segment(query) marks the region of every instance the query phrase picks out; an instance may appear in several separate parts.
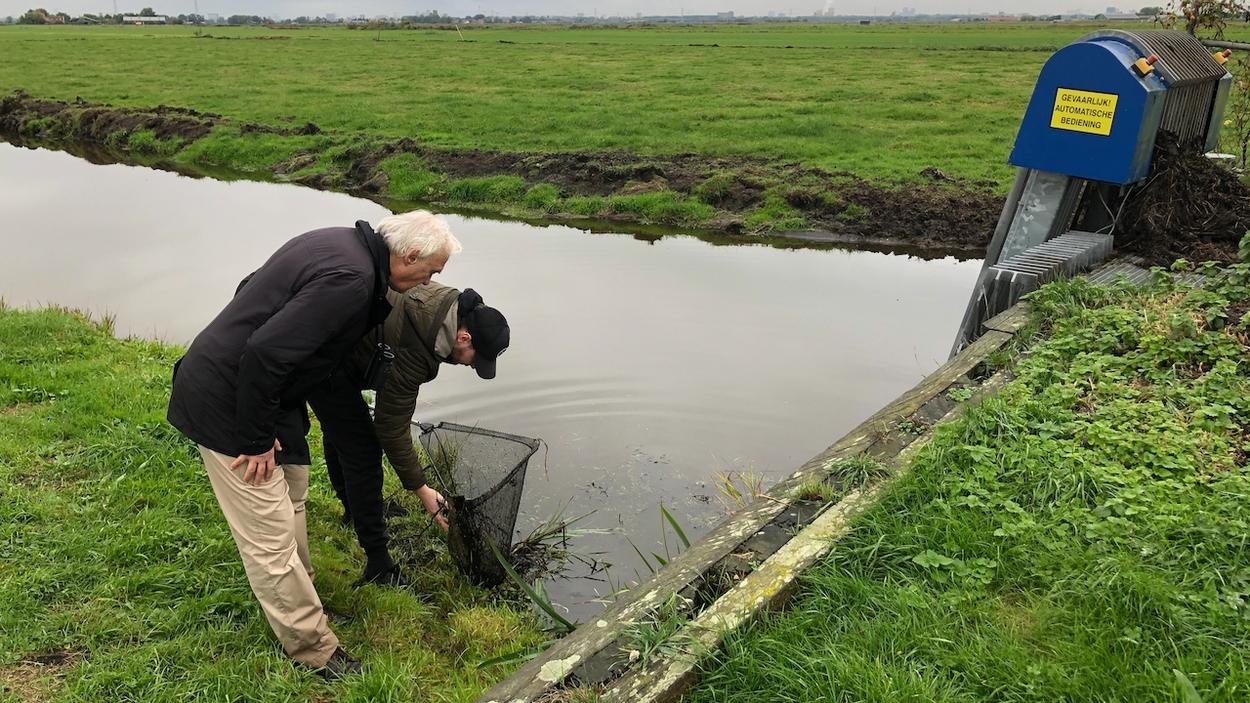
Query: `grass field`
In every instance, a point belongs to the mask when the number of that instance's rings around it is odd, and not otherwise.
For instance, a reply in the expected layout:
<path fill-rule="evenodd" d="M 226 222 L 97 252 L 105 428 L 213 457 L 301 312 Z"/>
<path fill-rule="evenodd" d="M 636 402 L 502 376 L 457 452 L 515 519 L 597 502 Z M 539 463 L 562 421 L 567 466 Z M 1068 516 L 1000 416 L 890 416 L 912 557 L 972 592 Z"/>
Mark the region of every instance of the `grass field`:
<path fill-rule="evenodd" d="M 1100 288 L 1081 280 L 1049 286 L 1034 297 L 1034 311 L 1053 333 L 1014 368 L 1018 379 L 956 423 L 941 427 L 932 443 L 918 454 L 910 475 L 853 525 L 851 534 L 803 578 L 791 612 L 774 616 L 728 639 L 726 650 L 686 700 L 695 703 L 742 701 L 1134 701 L 1235 702 L 1250 699 L 1250 434 L 1250 390 L 1245 365 L 1250 336 L 1248 269 L 1243 266 L 1229 279 L 1192 292 L 1165 284 L 1150 289 Z"/>
<path fill-rule="evenodd" d="M 463 42 L 453 29 L 378 32 L 340 29 L 209 28 L 212 39 L 195 38 L 193 27 L 0 27 L 0 91 L 23 89 L 36 96 L 133 106 L 176 105 L 272 125 L 312 121 L 324 129 L 417 139 L 435 145 L 508 151 L 630 151 L 645 154 L 696 153 L 715 156 L 762 156 L 834 170 L 850 170 L 865 178 L 911 178 L 928 165 L 970 180 L 992 180 L 1004 187 L 1013 170 L 1005 162 L 1038 71 L 1050 52 L 1092 29 L 1094 25 L 1031 23 L 1010 25 L 811 25 L 697 26 L 644 28 L 494 27 L 465 30 Z"/>
<path fill-rule="evenodd" d="M 424 518 L 397 527 L 417 549 L 417 563 L 407 570 L 414 587 L 402 592 L 374 587 L 352 588 L 364 565 L 352 531 L 338 527 L 339 510 L 319 456 L 315 456 L 308 513 L 311 548 L 322 600 L 356 620 L 334 628 L 346 647 L 371 667 L 367 675 L 331 685 L 294 666 L 281 652 L 247 584 L 242 565 L 195 448 L 164 421 L 170 370 L 182 350 L 155 342 L 114 338 L 110 330 L 61 311 L 19 312 L 0 308 L 0 702 L 105 701 L 472 700 L 508 672 L 501 666 L 479 671 L 477 663 L 538 641 L 542 635 L 526 610 L 495 602 L 454 572 L 441 538 L 423 534 Z"/>

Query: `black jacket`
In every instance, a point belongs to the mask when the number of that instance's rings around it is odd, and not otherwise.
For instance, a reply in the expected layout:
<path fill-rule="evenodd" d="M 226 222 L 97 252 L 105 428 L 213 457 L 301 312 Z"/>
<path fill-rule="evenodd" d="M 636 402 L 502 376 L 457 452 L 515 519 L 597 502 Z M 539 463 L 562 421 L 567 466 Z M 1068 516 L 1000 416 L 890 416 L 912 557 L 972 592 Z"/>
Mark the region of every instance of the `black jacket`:
<path fill-rule="evenodd" d="M 385 297 L 390 262 L 384 241 L 365 222 L 358 222 L 355 229 L 343 227 L 315 230 L 291 239 L 241 284 L 234 298 L 194 340 L 186 355 L 176 364 L 167 420 L 194 442 L 228 456 L 261 454 L 270 449 L 276 436 L 283 448 L 276 458 L 282 463 L 310 463 L 305 435 L 309 426 L 303 400 L 309 391 L 325 379 L 368 330 L 382 322 L 391 308 Z"/>

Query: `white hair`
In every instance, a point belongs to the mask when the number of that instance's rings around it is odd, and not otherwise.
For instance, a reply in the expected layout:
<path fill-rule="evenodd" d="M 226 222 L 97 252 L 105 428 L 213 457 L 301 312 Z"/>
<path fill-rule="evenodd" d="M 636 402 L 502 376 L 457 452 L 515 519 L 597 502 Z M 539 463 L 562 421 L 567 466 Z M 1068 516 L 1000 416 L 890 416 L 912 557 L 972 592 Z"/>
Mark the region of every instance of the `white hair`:
<path fill-rule="evenodd" d="M 424 210 L 417 210 L 387 217 L 379 222 L 375 231 L 384 238 L 392 254 L 402 257 L 416 248 L 420 259 L 427 259 L 445 251 L 449 256 L 462 252 L 462 246 L 452 233 L 449 225 L 445 219 Z"/>

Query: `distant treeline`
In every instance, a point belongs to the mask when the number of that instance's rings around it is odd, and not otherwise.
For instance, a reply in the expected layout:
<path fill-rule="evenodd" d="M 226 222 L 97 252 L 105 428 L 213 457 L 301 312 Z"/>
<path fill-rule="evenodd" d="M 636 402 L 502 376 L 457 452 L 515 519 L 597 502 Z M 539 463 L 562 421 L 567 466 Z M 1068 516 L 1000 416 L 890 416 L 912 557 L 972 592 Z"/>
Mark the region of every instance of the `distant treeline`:
<path fill-rule="evenodd" d="M 1009 17 L 986 15 L 962 15 L 950 14 L 928 15 L 893 13 L 887 16 L 826 15 L 758 17 L 735 16 L 731 14 L 633 17 L 615 17 L 519 16 L 494 16 L 482 14 L 459 16 L 441 14 L 437 11 L 394 18 L 355 16 L 346 17 L 300 16 L 291 20 L 240 14 L 210 18 L 197 14 L 180 14 L 176 16 L 160 16 L 151 8 L 143 8 L 139 13 L 85 14 L 77 17 L 61 12 L 53 13 L 41 8 L 29 10 L 18 18 L 8 17 L 0 21 L 12 24 L 126 24 L 126 18 L 149 17 L 167 24 L 211 24 L 267 26 L 282 25 L 345 25 L 349 28 L 400 29 L 432 25 L 463 24 L 568 24 L 585 26 L 612 25 L 650 26 L 672 24 L 737 24 L 806 22 L 825 23 L 881 23 L 1019 21 L 1023 22 L 1095 19 L 1108 19 L 1106 14 L 1088 15 L 1079 13 L 1066 15 L 1026 14 Z M 1161 14 L 1161 7 L 1149 6 L 1136 11 L 1135 15 L 1147 20 Z"/>

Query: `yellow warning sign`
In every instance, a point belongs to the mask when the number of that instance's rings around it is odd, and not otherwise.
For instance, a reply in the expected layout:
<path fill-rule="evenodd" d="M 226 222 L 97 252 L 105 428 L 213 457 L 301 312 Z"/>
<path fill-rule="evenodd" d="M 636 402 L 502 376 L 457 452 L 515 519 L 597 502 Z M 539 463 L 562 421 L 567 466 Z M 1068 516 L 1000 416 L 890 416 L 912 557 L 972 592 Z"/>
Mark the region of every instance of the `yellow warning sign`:
<path fill-rule="evenodd" d="M 1106 136 L 1110 134 L 1119 95 L 1059 88 L 1056 94 L 1050 126 L 1054 128 Z"/>

